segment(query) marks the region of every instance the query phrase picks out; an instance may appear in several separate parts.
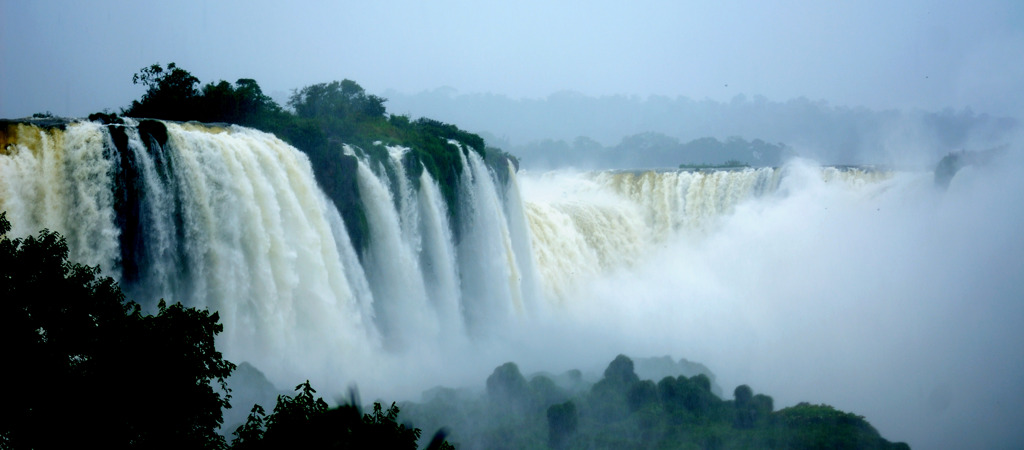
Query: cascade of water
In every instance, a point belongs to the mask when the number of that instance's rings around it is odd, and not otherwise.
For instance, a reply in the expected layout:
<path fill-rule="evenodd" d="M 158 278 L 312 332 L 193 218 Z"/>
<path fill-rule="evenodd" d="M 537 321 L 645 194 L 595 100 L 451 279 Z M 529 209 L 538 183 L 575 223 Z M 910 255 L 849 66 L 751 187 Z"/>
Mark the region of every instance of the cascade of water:
<path fill-rule="evenodd" d="M 397 201 L 398 215 L 403 238 L 406 243 L 415 253 L 420 253 L 422 245 L 419 226 L 420 221 L 419 217 L 420 211 L 416 192 L 408 175 L 402 159 L 410 148 L 398 146 L 388 146 L 389 161 L 397 176 L 391 190 Z"/>
<path fill-rule="evenodd" d="M 487 327 L 500 326 L 515 313 L 523 310 L 521 279 L 502 202 L 495 188 L 495 182 L 479 155 L 471 150 L 461 152 L 463 168 L 461 185 L 463 206 L 462 240 L 458 245 L 459 269 L 462 276 L 462 297 L 468 332 L 478 336 L 486 335 Z"/>
<path fill-rule="evenodd" d="M 128 120 L 124 126 L 74 122 L 61 129 L 8 124 L 0 154 L 0 204 L 18 237 L 49 228 L 66 236 L 74 261 L 101 266 L 105 274 L 118 278 L 135 299 L 150 306 L 158 296 L 218 311 L 225 330 L 217 344 L 233 362 L 251 361 L 279 384 L 306 377 L 337 378 L 335 393 L 352 377 L 393 385 L 405 383 L 409 367 L 439 376 L 452 375 L 450 355 L 463 351 L 474 361 L 544 353 L 556 359 L 601 345 L 603 337 L 621 348 L 589 351 L 690 351 L 722 370 L 724 383 L 758 379 L 782 400 L 797 400 L 792 376 L 802 374 L 801 387 L 820 382 L 811 374 L 827 368 L 829 382 L 854 368 L 865 384 L 834 400 L 853 405 L 882 385 L 891 398 L 942 382 L 969 387 L 974 368 L 948 371 L 948 361 L 974 360 L 995 342 L 1019 342 L 1021 241 L 1015 238 L 1022 216 L 1009 205 L 1022 191 L 1018 170 L 984 172 L 960 171 L 943 196 L 932 191 L 932 176 L 796 165 L 785 168 L 714 171 L 567 173 L 537 175 L 509 172 L 508 183 L 500 183 L 477 152 L 460 148 L 459 206 L 445 205 L 439 184 L 427 171 L 409 180 L 406 149 L 388 147 L 390 181 L 365 158 L 358 160 L 356 180 L 370 238 L 362 255 L 356 255 L 341 216 L 317 186 L 305 155 L 270 135 L 242 128 L 166 123 L 166 142 Z M 977 359 L 997 377 L 998 389 L 1012 387 L 1016 354 L 1005 352 Z M 953 356 L 933 357 L 917 351 L 922 343 L 952 350 Z M 862 371 L 880 360 L 897 371 Z M 964 317 L 973 318 L 959 334 L 948 331 Z M 996 387 L 975 398 L 997 398 Z"/>
<path fill-rule="evenodd" d="M 109 270 L 117 263 L 119 255 L 118 229 L 115 223 L 113 187 L 111 178 L 115 165 L 112 154 L 106 150 L 109 136 L 101 125 L 90 123 L 74 123 L 67 126 L 65 130 L 53 129 L 44 130 L 30 125 L 18 125 L 11 139 L 13 143 L 0 160 L 0 206 L 5 210 L 12 225 L 12 235 L 25 235 L 35 233 L 45 228 L 58 232 L 67 239 L 71 260 L 89 265 L 98 265 Z"/>
<path fill-rule="evenodd" d="M 239 324 L 227 340 L 248 347 L 283 351 L 330 329 L 305 326 L 300 334 L 285 331 L 329 317 L 361 340 L 384 340 L 391 349 L 439 332 L 461 335 L 467 329 L 477 336 L 521 312 L 536 314 L 547 302 L 569 299 L 577 284 L 617 268 L 633 266 L 653 245 L 679 233 L 703 232 L 743 200 L 776 191 L 782 170 L 767 169 L 731 171 L 609 172 L 558 177 L 561 184 L 543 187 L 558 193 L 523 202 L 516 173 L 509 165 L 509 183 L 498 183 L 478 153 L 458 146 L 463 170 L 460 184 L 462 240 L 456 245 L 438 184 L 425 169 L 414 187 L 403 163 L 409 148 L 389 146 L 386 160 L 394 180 L 372 170 L 364 157 L 358 165 L 357 180 L 371 236 L 361 264 L 349 240 L 341 218 L 313 182 L 306 157 L 269 135 L 236 127 L 224 129 L 168 123 L 166 144 L 142 134 L 131 119 L 122 127 L 76 122 L 63 131 L 22 125 L 0 164 L 3 208 L 9 211 L 17 234 L 48 226 L 66 235 L 77 260 L 100 265 L 117 278 L 123 265 L 128 291 L 143 298 L 165 297 L 219 310 L 226 323 Z M 822 180 L 864 184 L 884 175 L 866 171 L 822 169 Z M 124 144 L 115 143 L 110 126 L 122 131 Z M 139 204 L 130 211 L 124 202 Z"/>
<path fill-rule="evenodd" d="M 577 284 L 609 270 L 632 266 L 655 245 L 681 233 L 691 235 L 704 233 L 713 228 L 715 223 L 742 201 L 772 192 L 778 187 L 779 171 L 769 168 L 732 171 L 689 171 L 603 172 L 583 174 L 561 173 L 546 179 L 532 180 L 544 194 L 534 192 L 526 207 L 533 239 L 533 251 L 536 255 L 548 296 L 557 301 L 566 299 Z"/>
<path fill-rule="evenodd" d="M 374 310 L 377 324 L 380 329 L 386 346 L 393 349 L 403 348 L 415 340 L 436 335 L 438 331 L 436 320 L 429 311 L 426 289 L 419 263 L 418 256 L 403 237 L 402 227 L 390 188 L 361 160 L 358 166 L 358 183 L 370 233 L 370 243 L 364 254 L 363 262 L 367 277 L 374 291 Z"/>
<path fill-rule="evenodd" d="M 439 317 L 443 331 L 447 334 L 461 336 L 465 330 L 462 315 L 461 294 L 459 289 L 460 281 L 453 238 L 448 219 L 448 209 L 445 205 L 439 187 L 425 168 L 420 178 L 419 201 L 422 219 L 420 233 L 425 239 L 420 261 L 430 297 Z"/>
<path fill-rule="evenodd" d="M 373 293 L 361 263 L 345 227 L 341 214 L 325 195 L 321 200 L 327 205 L 328 219 L 344 270 L 359 309 L 359 316 L 364 324 L 371 342 L 375 349 L 380 342 L 380 336 L 377 328 L 372 324 L 375 316 L 373 309 L 374 305 Z"/>
<path fill-rule="evenodd" d="M 146 141 L 131 119 L 124 126 L 74 122 L 62 130 L 21 125 L 0 162 L 0 206 L 9 213 L 15 234 L 29 234 L 46 227 L 66 236 L 73 261 L 100 265 L 104 273 L 120 280 L 126 291 L 145 305 L 152 305 L 158 297 L 217 310 L 226 329 L 219 339 L 227 355 L 280 368 L 282 360 L 299 371 L 310 360 L 301 349 L 321 349 L 319 353 L 367 345 L 374 333 L 366 309 L 372 300 L 347 236 L 339 242 L 345 228 L 313 181 L 311 166 L 305 156 L 271 135 L 237 127 L 214 129 L 195 125 L 166 123 L 167 142 Z"/>
<path fill-rule="evenodd" d="M 175 184 L 181 193 L 182 257 L 191 282 L 188 292 L 179 292 L 176 298 L 219 311 L 225 326 L 225 352 L 258 362 L 282 357 L 296 367 L 303 367 L 302 354 L 295 349 L 338 349 L 362 344 L 370 333 L 343 264 L 328 216 L 328 205 L 314 182 L 309 160 L 273 136 L 247 129 L 211 130 L 190 125 L 166 124 Z"/>
<path fill-rule="evenodd" d="M 531 240 L 531 235 L 515 169 L 510 160 L 505 168 L 508 172 L 508 183 L 504 202 L 512 249 L 518 269 L 524 305 L 528 313 L 535 315 L 539 315 L 543 297 L 542 286 L 536 266 Z"/>

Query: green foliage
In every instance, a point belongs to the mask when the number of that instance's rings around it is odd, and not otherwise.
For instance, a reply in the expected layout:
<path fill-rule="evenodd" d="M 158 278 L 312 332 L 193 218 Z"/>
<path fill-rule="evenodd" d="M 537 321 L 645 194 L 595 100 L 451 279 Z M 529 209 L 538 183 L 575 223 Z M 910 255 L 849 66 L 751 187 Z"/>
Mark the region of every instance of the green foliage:
<path fill-rule="evenodd" d="M 773 400 L 771 397 L 761 394 L 754 395 L 749 386 L 745 385 L 739 385 L 734 392 L 734 398 L 733 425 L 738 428 L 748 429 L 763 424 L 769 417 L 773 410 Z"/>
<path fill-rule="evenodd" d="M 435 389 L 436 394 L 428 403 L 404 405 L 416 419 L 433 417 L 436 425 L 450 426 L 455 441 L 471 448 L 648 448 L 738 449 L 753 448 L 909 448 L 904 444 L 893 444 L 882 438 L 863 418 L 825 406 L 799 405 L 774 413 L 772 398 L 743 385 L 734 390 L 735 400 L 725 401 L 712 394 L 710 377 L 702 373 L 692 376 L 666 376 L 658 383 L 637 378 L 630 358 L 620 355 L 604 371 L 604 377 L 588 389 L 562 401 L 541 404 L 543 408 L 512 409 L 505 406 L 518 401 L 507 397 L 511 391 L 525 399 L 542 399 L 553 378 L 538 375 L 524 386 L 517 367 L 510 362 L 498 367 L 487 380 L 487 396 L 477 400 L 464 396 L 460 399 L 453 390 Z M 571 376 L 553 377 L 565 384 Z M 501 403 L 494 402 L 498 391 L 502 392 Z"/>
<path fill-rule="evenodd" d="M 245 78 L 237 80 L 234 85 L 222 80 L 217 83 L 209 83 L 199 88 L 199 80 L 188 72 L 170 62 L 165 70 L 158 63 L 142 69 L 133 76 L 133 83 L 145 85 L 147 89 L 140 100 L 133 101 L 132 105 L 123 111 L 123 116 L 142 118 L 151 118 L 180 121 L 223 122 L 262 128 L 273 127 L 287 118 L 283 110 L 269 97 L 264 94 L 255 80 Z M 103 120 L 105 115 L 98 113 L 90 116 L 91 121 L 94 115 Z"/>
<path fill-rule="evenodd" d="M 272 415 L 267 418 L 267 435 L 269 440 L 273 441 L 275 437 L 282 435 L 290 438 L 300 434 L 299 431 L 315 418 L 327 411 L 328 407 L 326 403 L 322 398 L 314 397 L 315 390 L 311 387 L 308 380 L 295 388 L 299 393 L 294 396 L 279 396 Z M 282 443 L 288 440 L 278 438 Z"/>
<path fill-rule="evenodd" d="M 542 406 L 563 402 L 569 398 L 568 393 L 557 385 L 550 377 L 539 375 L 532 378 L 529 382 L 529 389 L 532 393 L 536 403 Z"/>
<path fill-rule="evenodd" d="M 374 95 L 367 94 L 363 88 L 354 81 L 346 80 L 312 85 L 293 92 L 288 103 L 300 117 L 330 119 L 330 120 L 354 118 L 361 119 L 383 117 L 386 111 L 384 104 L 387 100 Z"/>
<path fill-rule="evenodd" d="M 246 423 L 235 430 L 231 448 L 249 450 L 291 448 L 345 449 L 379 448 L 416 449 L 422 430 L 398 423 L 399 409 L 394 403 L 385 411 L 379 402 L 374 403 L 372 413 L 361 414 L 353 402 L 330 410 L 323 399 L 315 396 L 315 392 L 308 380 L 296 387 L 297 394 L 293 396 L 282 395 L 278 397 L 273 413 L 268 416 L 258 404 L 254 406 Z M 452 448 L 442 437 L 432 442 L 433 448 Z"/>
<path fill-rule="evenodd" d="M 572 436 L 576 433 L 578 424 L 578 413 L 575 405 L 571 400 L 564 403 L 553 405 L 548 408 L 546 413 L 548 422 L 549 434 L 549 445 L 553 448 L 565 448 Z"/>
<path fill-rule="evenodd" d="M 214 347 L 214 336 L 222 330 L 217 314 L 160 302 L 157 315 L 143 315 L 137 303 L 126 301 L 115 281 L 99 275 L 99 268 L 69 263 L 66 241 L 58 234 L 44 230 L 37 236 L 9 239 L 10 224 L 0 212 L 0 328 L 0 337 L 9 350 L 5 357 L 6 370 L 0 371 L 0 382 L 11 388 L 0 411 L 0 442 L 11 448 L 66 448 L 88 446 L 107 448 L 223 448 L 226 442 L 215 431 L 222 423 L 222 407 L 229 407 L 225 380 L 234 367 Z"/>
<path fill-rule="evenodd" d="M 630 385 L 639 380 L 634 370 L 634 365 L 632 360 L 626 356 L 620 354 L 611 362 L 604 372 L 604 377 L 608 382 L 620 387 Z"/>
<path fill-rule="evenodd" d="M 533 398 L 529 385 L 521 374 L 517 366 L 511 361 L 496 368 L 486 381 L 486 388 L 489 399 L 498 408 L 524 412 L 531 407 Z"/>
<path fill-rule="evenodd" d="M 266 426 L 266 413 L 262 406 L 256 404 L 252 408 L 248 417 L 245 423 L 237 428 L 233 433 L 235 437 L 232 443 L 232 448 L 239 449 L 244 449 L 257 448 L 263 439 L 265 434 L 264 430 Z"/>
<path fill-rule="evenodd" d="M 881 438 L 876 430 L 860 416 L 840 411 L 828 405 L 814 405 L 806 403 L 801 403 L 795 406 L 783 409 L 774 414 L 775 424 L 774 431 L 777 442 L 785 442 L 787 447 L 794 448 L 870 449 L 906 448 L 906 444 L 893 444 Z"/>
<path fill-rule="evenodd" d="M 650 380 L 642 380 L 636 382 L 631 385 L 627 394 L 627 403 L 630 411 L 635 412 L 654 404 L 658 403 L 659 398 L 658 389 L 654 382 Z"/>
<path fill-rule="evenodd" d="M 284 116 L 284 112 L 270 97 L 265 95 L 255 80 L 243 78 L 236 81 L 233 86 L 223 80 L 216 84 L 207 84 L 202 88 L 199 98 L 200 107 L 192 119 L 204 122 L 224 122 L 257 127 L 257 128 L 270 126 Z"/>
<path fill-rule="evenodd" d="M 158 64 L 141 69 L 133 78 L 134 83 L 146 86 L 147 92 L 123 111 L 123 115 L 180 121 L 223 122 L 253 127 L 276 135 L 308 155 L 318 182 L 339 210 L 355 247 L 360 254 L 369 242 L 369 232 L 356 179 L 356 159 L 342 152 L 342 143 L 353 146 L 356 152 L 378 162 L 389 156 L 379 144 L 407 146 L 412 150 L 403 162 L 409 177 L 417 177 L 426 169 L 438 184 L 448 208 L 449 217 L 456 239 L 460 238 L 458 189 L 462 167 L 460 152 L 472 150 L 482 155 L 501 181 L 507 181 L 509 160 L 517 166 L 517 160 L 497 149 L 488 150 L 481 136 L 460 130 L 456 126 L 425 118 L 413 120 L 406 116 L 387 114 L 384 98 L 369 94 L 357 82 L 346 80 L 315 84 L 293 91 L 288 103 L 295 113 L 286 111 L 264 94 L 255 80 L 243 78 L 232 84 L 222 80 L 199 87 L 199 80 L 171 62 L 166 68 Z M 111 124 L 117 117 L 98 113 L 89 118 Z M 451 144 L 449 140 L 459 141 L 466 149 Z"/>
<path fill-rule="evenodd" d="M 200 109 L 196 98 L 200 95 L 196 87 L 200 81 L 188 72 L 178 67 L 172 61 L 165 70 L 159 63 L 143 68 L 132 77 L 133 84 L 143 84 L 147 89 L 140 100 L 133 101 L 132 105 L 123 114 L 132 117 L 144 117 L 183 121 L 188 120 Z"/>

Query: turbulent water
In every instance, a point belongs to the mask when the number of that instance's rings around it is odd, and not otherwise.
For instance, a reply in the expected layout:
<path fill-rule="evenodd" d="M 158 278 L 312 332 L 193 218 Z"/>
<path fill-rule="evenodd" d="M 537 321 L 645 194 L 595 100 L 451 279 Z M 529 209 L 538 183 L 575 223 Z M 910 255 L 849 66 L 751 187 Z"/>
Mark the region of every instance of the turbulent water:
<path fill-rule="evenodd" d="M 825 402 L 866 416 L 888 439 L 946 446 L 961 436 L 988 436 L 996 447 L 1020 441 L 1013 432 L 1024 424 L 1015 406 L 1024 399 L 1016 374 L 1024 373 L 1024 313 L 1022 213 L 1016 204 L 1024 193 L 1015 161 L 990 170 L 969 168 L 956 175 L 947 192 L 936 190 L 930 173 L 824 168 L 797 161 L 784 167 L 722 171 L 676 171 L 515 173 L 511 167 L 505 184 L 476 152 L 461 148 L 460 205 L 446 205 L 437 182 L 424 170 L 418 178 L 407 175 L 401 161 L 407 148 L 387 147 L 389 159 L 360 159 L 356 179 L 369 230 L 369 242 L 360 255 L 350 242 L 342 217 L 318 187 L 306 156 L 273 136 L 245 128 L 166 123 L 166 140 L 136 125 L 111 126 L 82 122 L 61 129 L 9 124 L 0 156 L 0 203 L 18 236 L 49 228 L 66 236 L 73 260 L 99 266 L 145 306 L 161 297 L 218 311 L 226 329 L 217 342 L 231 361 L 251 361 L 283 387 L 309 379 L 333 393 L 354 382 L 373 395 L 410 395 L 437 384 L 479 383 L 497 364 L 513 359 L 529 370 L 562 370 L 605 362 L 618 353 L 686 357 L 711 366 L 727 391 L 741 382 L 774 396 L 778 407 L 802 401 Z"/>

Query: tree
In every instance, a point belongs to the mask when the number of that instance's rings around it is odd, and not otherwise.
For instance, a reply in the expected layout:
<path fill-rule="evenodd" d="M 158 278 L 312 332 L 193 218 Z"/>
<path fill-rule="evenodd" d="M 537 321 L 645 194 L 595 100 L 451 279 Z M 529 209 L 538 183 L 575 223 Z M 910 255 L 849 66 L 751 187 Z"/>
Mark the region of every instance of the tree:
<path fill-rule="evenodd" d="M 657 404 L 658 400 L 658 392 L 657 385 L 651 380 L 642 380 L 632 384 L 627 392 L 626 397 L 630 412 L 635 412 L 649 405 Z"/>
<path fill-rule="evenodd" d="M 296 387 L 297 394 L 293 396 L 282 395 L 278 397 L 273 413 L 267 416 L 259 405 L 255 405 L 246 422 L 234 432 L 235 437 L 231 448 L 245 450 L 292 448 L 343 449 L 378 448 L 415 449 L 422 430 L 397 423 L 399 408 L 393 403 L 385 412 L 379 402 L 374 403 L 373 413 L 361 414 L 357 406 L 354 393 L 351 402 L 330 410 L 322 398 L 314 396 L 315 392 L 308 380 Z M 431 444 L 443 448 L 452 448 L 439 436 Z"/>
<path fill-rule="evenodd" d="M 282 121 L 287 122 L 286 117 L 281 109 L 269 96 L 265 95 L 256 81 L 252 79 L 244 78 L 236 81 L 234 85 L 222 80 L 216 84 L 210 83 L 203 86 L 200 95 L 196 97 L 195 110 L 192 119 L 207 122 L 224 122 L 242 125 L 266 128 L 274 126 Z"/>
<path fill-rule="evenodd" d="M 519 412 L 524 412 L 532 406 L 532 392 L 527 382 L 520 372 L 516 364 L 509 362 L 496 368 L 486 381 L 486 389 L 488 397 L 494 405 L 504 409 Z"/>
<path fill-rule="evenodd" d="M 547 417 L 549 429 L 549 445 L 553 448 L 563 448 L 567 447 L 570 440 L 577 430 L 578 422 L 578 413 L 575 405 L 571 400 L 567 402 L 550 406 L 547 410 Z"/>
<path fill-rule="evenodd" d="M 214 336 L 222 330 L 217 314 L 160 302 L 158 315 L 143 315 L 138 304 L 126 300 L 117 284 L 110 278 L 100 276 L 100 268 L 69 263 L 67 243 L 59 234 L 44 230 L 37 236 L 9 239 L 10 226 L 5 213 L 0 213 L 0 310 L 0 337 L 8 350 L 0 380 L 9 390 L 0 409 L 0 444 L 9 448 L 66 448 L 90 446 L 104 448 L 224 448 L 225 440 L 215 432 L 222 422 L 222 407 L 229 407 L 225 380 L 235 366 L 224 360 L 214 347 Z"/>
<path fill-rule="evenodd" d="M 746 385 L 740 385 L 734 391 L 734 400 L 733 423 L 736 428 L 752 428 L 758 425 L 758 423 L 767 420 L 773 410 L 773 399 L 769 396 L 762 394 L 753 395 L 752 389 Z"/>
<path fill-rule="evenodd" d="M 375 95 L 367 94 L 359 84 L 351 80 L 346 79 L 342 81 L 335 81 L 308 86 L 293 92 L 288 103 L 300 117 L 317 118 L 332 117 L 341 119 L 382 118 L 387 110 L 384 106 L 386 99 Z"/>
<path fill-rule="evenodd" d="M 629 386 L 633 383 L 640 381 L 634 370 L 634 364 L 632 360 L 626 356 L 620 354 L 611 362 L 604 372 L 604 379 L 617 386 L 624 388 Z"/>
<path fill-rule="evenodd" d="M 141 99 L 134 101 L 128 109 L 123 111 L 123 115 L 133 117 L 143 117 L 183 121 L 195 119 L 196 103 L 200 94 L 197 88 L 199 80 L 187 71 L 178 67 L 173 62 L 168 64 L 166 70 L 158 63 L 142 69 L 133 76 L 133 84 L 143 84 L 147 89 Z"/>

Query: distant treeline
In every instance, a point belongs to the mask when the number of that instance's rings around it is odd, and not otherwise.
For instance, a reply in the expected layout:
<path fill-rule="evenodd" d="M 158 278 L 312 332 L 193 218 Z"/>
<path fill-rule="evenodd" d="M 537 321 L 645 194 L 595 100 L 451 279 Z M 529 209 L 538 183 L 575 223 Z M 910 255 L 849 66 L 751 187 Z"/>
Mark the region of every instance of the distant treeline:
<path fill-rule="evenodd" d="M 525 168 L 536 169 L 550 169 L 562 167 L 573 167 L 583 169 L 627 169 L 672 168 L 682 166 L 698 168 L 748 166 L 761 167 L 782 165 L 784 159 L 793 155 L 793 151 L 783 143 L 772 144 L 756 139 L 751 142 L 738 137 L 727 138 L 724 142 L 710 137 L 698 139 L 684 143 L 675 138 L 659 133 L 648 132 L 625 137 L 614 147 L 605 147 L 591 138 L 578 137 L 571 144 L 564 141 L 542 140 L 525 145 L 511 148 L 510 152 L 520 159 Z"/>
<path fill-rule="evenodd" d="M 951 151 L 987 148 L 1005 143 L 1019 126 L 1017 119 L 990 115 L 969 109 L 933 111 L 874 110 L 862 107 L 845 107 L 803 97 L 780 101 L 755 96 L 737 95 L 731 101 L 697 100 L 685 97 L 591 96 L 567 91 L 540 98 L 516 99 L 496 94 L 460 94 L 449 88 L 410 94 L 386 92 L 393 110 L 428 116 L 455 123 L 486 136 L 491 143 L 508 150 L 544 140 L 573 142 L 578 136 L 585 136 L 605 146 L 611 146 L 626 136 L 655 132 L 686 142 L 705 137 L 727 139 L 732 136 L 784 143 L 799 151 L 801 156 L 814 158 L 823 164 L 878 164 L 908 151 L 909 144 L 915 152 L 924 152 L 930 164 Z"/>
<path fill-rule="evenodd" d="M 805 403 L 775 411 L 771 396 L 754 393 L 750 386 L 742 385 L 733 389 L 731 400 L 724 400 L 714 393 L 713 380 L 706 374 L 665 376 L 658 381 L 640 379 L 630 358 L 619 354 L 607 367 L 601 379 L 595 382 L 586 382 L 577 369 L 555 377 L 543 373 L 526 379 L 513 362 L 501 365 L 486 379 L 486 393 L 478 395 L 462 390 L 439 388 L 426 392 L 422 403 L 404 403 L 402 409 L 407 418 L 427 427 L 447 427 L 450 431 L 448 438 L 457 448 L 485 449 L 551 448 L 556 449 L 579 448 L 602 449 L 664 448 L 742 449 L 753 448 L 803 449 L 816 448 L 841 449 L 907 449 L 909 445 L 886 441 L 863 417 L 837 410 L 830 406 Z"/>

